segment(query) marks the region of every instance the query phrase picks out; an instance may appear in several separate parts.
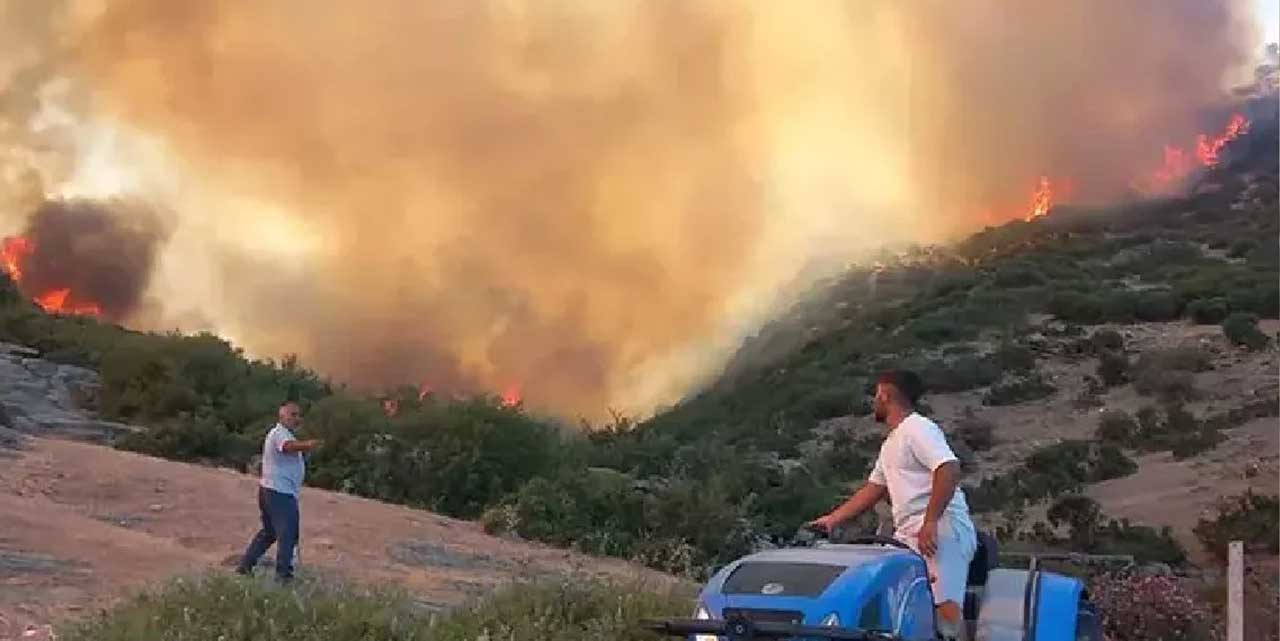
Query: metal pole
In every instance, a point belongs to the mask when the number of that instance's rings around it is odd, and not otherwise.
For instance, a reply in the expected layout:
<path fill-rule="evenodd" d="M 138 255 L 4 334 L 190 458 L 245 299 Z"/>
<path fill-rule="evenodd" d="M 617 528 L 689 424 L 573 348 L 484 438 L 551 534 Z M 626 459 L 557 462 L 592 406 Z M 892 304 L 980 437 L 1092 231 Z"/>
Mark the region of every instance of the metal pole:
<path fill-rule="evenodd" d="M 1243 572 L 1244 558 L 1242 541 L 1232 541 L 1229 545 L 1228 590 L 1228 641 L 1243 641 L 1243 618 L 1244 614 L 1243 607 Z"/>

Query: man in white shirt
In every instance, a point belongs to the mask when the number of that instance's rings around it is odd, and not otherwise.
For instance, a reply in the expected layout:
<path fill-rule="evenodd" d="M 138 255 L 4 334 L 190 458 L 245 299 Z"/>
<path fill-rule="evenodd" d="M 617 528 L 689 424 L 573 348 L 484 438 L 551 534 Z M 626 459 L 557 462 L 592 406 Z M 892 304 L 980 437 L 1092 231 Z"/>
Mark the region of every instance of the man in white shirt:
<path fill-rule="evenodd" d="M 878 376 L 874 402 L 875 420 L 887 424 L 889 430 L 868 480 L 847 502 L 809 525 L 828 531 L 834 526 L 854 518 L 873 507 L 887 495 L 892 507 L 895 537 L 922 555 L 928 567 L 939 624 L 944 636 L 958 638 L 964 636 L 963 605 L 969 564 L 976 550 L 977 538 L 962 488 L 958 487 L 960 472 L 959 463 L 938 425 L 915 411 L 915 406 L 923 391 L 921 380 L 911 371 L 890 371 Z"/>
<path fill-rule="evenodd" d="M 305 475 L 304 453 L 312 450 L 320 443 L 315 440 L 297 440 L 292 431 L 300 426 L 302 420 L 300 407 L 295 403 L 289 402 L 279 407 L 277 424 L 269 431 L 264 440 L 258 497 L 262 526 L 249 544 L 237 569 L 240 574 L 249 575 L 261 557 L 273 543 L 277 544 L 276 565 L 276 578 L 283 583 L 293 578 L 293 556 L 299 533 L 300 520 L 297 497 Z"/>

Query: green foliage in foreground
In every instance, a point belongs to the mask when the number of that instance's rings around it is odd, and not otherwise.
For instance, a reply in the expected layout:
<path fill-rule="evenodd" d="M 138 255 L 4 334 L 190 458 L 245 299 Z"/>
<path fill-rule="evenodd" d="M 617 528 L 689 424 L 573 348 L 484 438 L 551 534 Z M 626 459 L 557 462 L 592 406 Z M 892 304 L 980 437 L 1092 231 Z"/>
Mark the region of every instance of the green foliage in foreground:
<path fill-rule="evenodd" d="M 275 641 L 507 641 L 525 640 L 568 641 L 644 641 L 658 638 L 636 627 L 641 618 L 686 616 L 692 611 L 692 596 L 643 585 L 567 577 L 532 583 L 518 583 L 448 614 L 436 614 L 414 601 L 409 594 L 395 590 L 358 588 L 345 583 L 307 577 L 285 589 L 267 582 L 220 575 L 211 575 L 173 581 L 161 587 L 135 596 L 90 619 L 67 625 L 57 636 L 66 641 L 177 641 L 246 641 L 264 639 Z"/>

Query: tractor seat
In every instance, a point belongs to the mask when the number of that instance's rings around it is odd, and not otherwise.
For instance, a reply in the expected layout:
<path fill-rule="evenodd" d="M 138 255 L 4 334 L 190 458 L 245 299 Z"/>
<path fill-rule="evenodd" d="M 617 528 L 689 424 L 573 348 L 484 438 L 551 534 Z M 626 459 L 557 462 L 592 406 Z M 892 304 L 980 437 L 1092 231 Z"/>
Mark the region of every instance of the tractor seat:
<path fill-rule="evenodd" d="M 998 559 L 998 547 L 996 539 L 986 532 L 977 531 L 977 545 L 968 570 L 965 601 L 963 605 L 964 619 L 968 621 L 973 621 L 977 619 L 983 590 L 987 582 L 990 571 L 996 567 Z"/>

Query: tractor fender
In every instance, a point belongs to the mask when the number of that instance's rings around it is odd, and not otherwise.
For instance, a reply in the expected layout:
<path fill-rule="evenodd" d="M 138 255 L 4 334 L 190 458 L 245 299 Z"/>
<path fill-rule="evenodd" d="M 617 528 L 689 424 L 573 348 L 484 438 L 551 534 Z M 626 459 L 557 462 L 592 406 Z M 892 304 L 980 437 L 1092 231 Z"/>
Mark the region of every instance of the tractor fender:
<path fill-rule="evenodd" d="M 1076 634 L 1076 623 L 1083 587 L 1079 580 L 1049 572 L 999 568 L 990 572 L 983 595 L 974 636 L 977 641 L 1074 641 Z"/>

